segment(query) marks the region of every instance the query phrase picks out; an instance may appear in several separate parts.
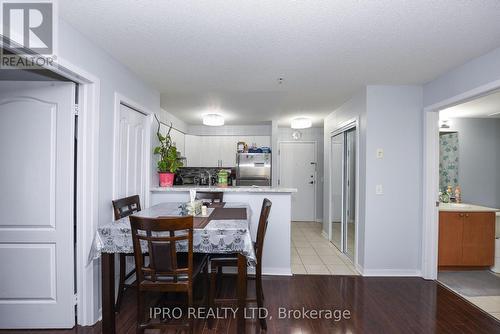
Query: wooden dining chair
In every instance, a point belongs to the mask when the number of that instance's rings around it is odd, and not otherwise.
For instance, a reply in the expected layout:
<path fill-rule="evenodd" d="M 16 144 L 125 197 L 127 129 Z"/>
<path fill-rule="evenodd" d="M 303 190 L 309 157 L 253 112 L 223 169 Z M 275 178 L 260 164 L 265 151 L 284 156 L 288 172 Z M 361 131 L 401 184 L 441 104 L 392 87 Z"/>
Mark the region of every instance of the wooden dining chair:
<path fill-rule="evenodd" d="M 127 217 L 134 213 L 141 211 L 140 198 L 138 195 L 135 195 L 127 197 L 112 201 L 114 212 L 114 217 L 116 221 L 122 218 Z M 133 269 L 128 273 L 126 273 L 126 268 L 127 258 L 133 257 L 133 254 L 129 254 L 119 253 L 119 280 L 118 295 L 116 301 L 115 310 L 119 312 L 124 293 L 126 289 L 127 289 L 134 285 L 126 283 L 127 280 L 135 274 L 135 269 Z"/>
<path fill-rule="evenodd" d="M 208 256 L 204 254 L 193 255 L 193 217 L 167 217 L 149 218 L 130 216 L 137 280 L 137 333 L 143 333 L 145 329 L 150 328 L 162 329 L 172 327 L 187 329 L 193 334 L 193 317 L 189 317 L 187 322 L 179 324 L 168 323 L 168 321 L 162 321 L 158 322 L 146 321 L 144 305 L 144 294 L 149 291 L 183 293 L 187 294 L 187 307 L 193 307 L 193 282 L 201 272 L 207 273 L 207 262 Z M 149 264 L 145 263 L 141 246 L 141 242 L 146 245 L 149 256 Z M 178 252 L 176 246 L 178 242 L 187 244 L 187 252 Z"/>
<path fill-rule="evenodd" d="M 196 195 L 196 199 L 198 200 L 202 200 L 203 202 L 207 202 L 210 204 L 212 204 L 216 202 L 222 203 L 223 201 L 223 192 L 198 192 L 197 190 Z"/>
<path fill-rule="evenodd" d="M 255 276 L 248 275 L 246 279 L 255 280 L 256 292 L 256 299 L 247 299 L 247 302 L 256 302 L 259 309 L 263 307 L 264 295 L 262 285 L 262 261 L 264 242 L 268 224 L 268 219 L 272 204 L 272 203 L 269 199 L 265 198 L 262 205 L 258 226 L 256 241 L 254 245 L 257 263 L 255 269 Z M 213 308 L 218 303 L 236 302 L 236 299 L 216 299 L 217 285 L 216 287 L 217 277 L 217 273 L 221 271 L 223 267 L 237 267 L 238 265 L 237 254 L 229 254 L 228 256 L 220 255 L 214 255 L 209 259 L 210 271 L 210 282 L 209 303 L 209 307 Z M 260 319 L 261 329 L 266 330 L 267 328 L 266 318 Z M 213 322 L 209 321 L 209 326 L 210 328 Z"/>

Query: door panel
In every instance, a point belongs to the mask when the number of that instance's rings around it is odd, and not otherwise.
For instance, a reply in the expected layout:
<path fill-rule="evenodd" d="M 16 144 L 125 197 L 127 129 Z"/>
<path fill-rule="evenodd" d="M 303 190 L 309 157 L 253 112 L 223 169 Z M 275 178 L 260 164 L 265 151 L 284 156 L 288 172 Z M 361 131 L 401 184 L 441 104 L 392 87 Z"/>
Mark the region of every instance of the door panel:
<path fill-rule="evenodd" d="M 331 242 L 340 250 L 342 250 L 342 214 L 343 206 L 343 176 L 344 154 L 344 134 L 342 133 L 332 138 L 331 157 L 331 232 Z"/>
<path fill-rule="evenodd" d="M 463 234 L 462 265 L 467 266 L 492 266 L 494 261 L 495 233 L 495 213 L 491 212 L 478 213 L 464 213 Z"/>
<path fill-rule="evenodd" d="M 316 207 L 315 203 L 316 161 L 315 153 L 316 147 L 315 143 L 305 142 L 282 142 L 280 145 L 280 187 L 286 187 L 297 188 L 297 193 L 292 193 L 292 220 L 297 221 L 314 221 Z"/>
<path fill-rule="evenodd" d="M 116 198 L 121 198 L 134 195 L 140 195 L 141 205 L 144 206 L 145 190 L 146 186 L 146 176 L 144 163 L 145 159 L 145 129 L 147 116 L 129 107 L 122 104 L 120 107 L 120 112 L 119 155 L 118 178 Z"/>
<path fill-rule="evenodd" d="M 439 231 L 438 254 L 438 266 L 455 266 L 462 263 L 462 245 L 464 229 L 463 222 L 463 218 L 461 213 L 453 212 L 440 212 L 439 217 Z"/>
<path fill-rule="evenodd" d="M 354 260 L 355 246 L 355 232 L 356 208 L 356 198 L 355 194 L 356 184 L 356 129 L 346 131 L 346 152 L 345 156 L 346 164 L 346 181 L 344 186 L 346 190 L 345 195 L 345 206 L 346 204 L 345 213 L 346 220 L 345 227 L 345 254 L 352 260 Z"/>
<path fill-rule="evenodd" d="M 192 167 L 199 167 L 200 165 L 200 148 L 199 150 L 200 142 L 200 138 L 199 136 L 191 135 L 185 135 L 185 147 L 187 166 Z"/>
<path fill-rule="evenodd" d="M 350 259 L 354 262 L 355 255 L 356 235 L 356 166 L 356 145 L 357 128 L 353 127 L 342 132 L 336 135 L 331 138 L 331 177 L 330 192 L 331 196 L 330 201 L 331 234 L 330 239 L 333 244 Z"/>
<path fill-rule="evenodd" d="M 74 121 L 73 106 L 75 99 L 75 85 L 71 83 L 47 82 L 0 82 L 0 155 L 2 159 L 0 166 L 0 209 L 2 213 L 0 220 L 0 320 L 0 328 L 71 328 L 75 325 L 74 290 L 74 202 Z"/>

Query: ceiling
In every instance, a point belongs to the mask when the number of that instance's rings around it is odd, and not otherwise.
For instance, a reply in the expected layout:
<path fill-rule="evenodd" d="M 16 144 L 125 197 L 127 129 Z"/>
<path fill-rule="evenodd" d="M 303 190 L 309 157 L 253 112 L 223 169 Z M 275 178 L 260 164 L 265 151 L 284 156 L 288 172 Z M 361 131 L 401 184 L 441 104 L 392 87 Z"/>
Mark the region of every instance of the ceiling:
<path fill-rule="evenodd" d="M 440 118 L 444 119 L 455 118 L 500 118 L 500 90 L 495 92 L 478 98 L 452 107 L 444 109 L 440 111 Z"/>
<path fill-rule="evenodd" d="M 217 111 L 227 116 L 227 124 L 257 124 L 279 118 L 280 125 L 289 125 L 289 120 L 296 115 L 313 117 L 316 125 L 321 125 L 323 117 L 367 84 L 422 84 L 467 61 L 500 46 L 500 0 L 469 1 L 441 0 L 396 1 L 392 0 L 365 1 L 296 1 L 216 0 L 206 1 L 67 0 L 59 2 L 63 18 L 162 93 L 161 106 L 190 124 L 200 124 L 202 113 Z M 284 79 L 280 85 L 278 78 Z"/>

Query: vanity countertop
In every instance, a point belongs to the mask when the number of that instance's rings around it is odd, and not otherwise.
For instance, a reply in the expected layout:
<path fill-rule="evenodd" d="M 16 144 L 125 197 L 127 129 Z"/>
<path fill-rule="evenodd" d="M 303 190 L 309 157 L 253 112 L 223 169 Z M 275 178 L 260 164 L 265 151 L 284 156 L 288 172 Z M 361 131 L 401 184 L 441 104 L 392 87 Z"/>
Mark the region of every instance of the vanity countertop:
<path fill-rule="evenodd" d="M 464 203 L 440 203 L 439 206 L 439 211 L 448 212 L 500 212 L 500 209 L 491 208 L 482 206 Z"/>

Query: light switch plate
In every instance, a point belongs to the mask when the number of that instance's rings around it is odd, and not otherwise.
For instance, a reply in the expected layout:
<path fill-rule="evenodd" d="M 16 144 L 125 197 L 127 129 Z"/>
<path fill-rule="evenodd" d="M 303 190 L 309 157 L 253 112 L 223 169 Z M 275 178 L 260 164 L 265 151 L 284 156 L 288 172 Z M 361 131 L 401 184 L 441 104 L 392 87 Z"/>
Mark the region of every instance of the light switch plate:
<path fill-rule="evenodd" d="M 376 195 L 383 195 L 383 185 L 382 185 L 378 184 L 380 185 L 376 185 Z"/>
<path fill-rule="evenodd" d="M 376 154 L 377 159 L 383 159 L 384 155 L 384 150 L 382 148 L 378 148 L 380 149 L 377 149 Z"/>

